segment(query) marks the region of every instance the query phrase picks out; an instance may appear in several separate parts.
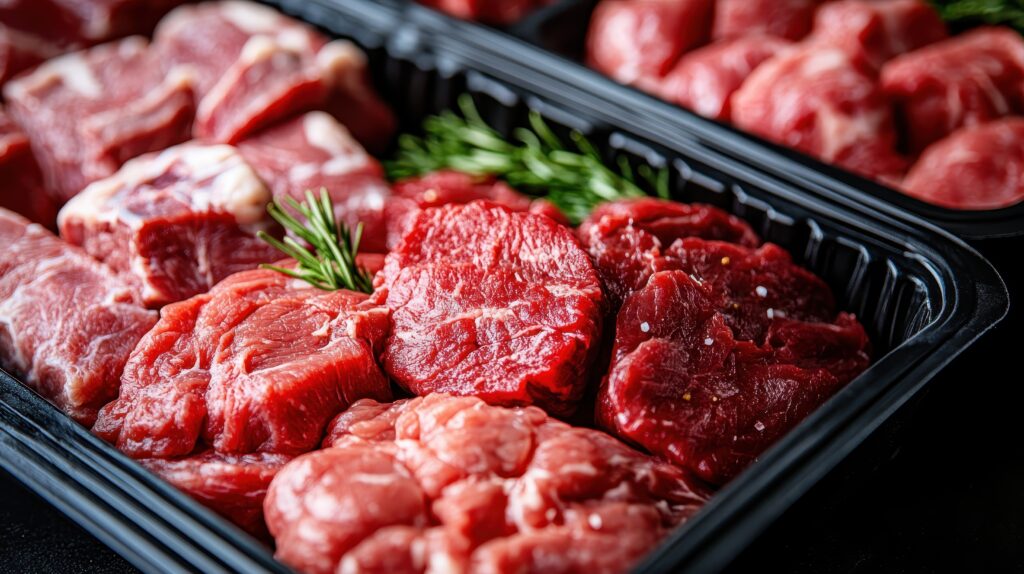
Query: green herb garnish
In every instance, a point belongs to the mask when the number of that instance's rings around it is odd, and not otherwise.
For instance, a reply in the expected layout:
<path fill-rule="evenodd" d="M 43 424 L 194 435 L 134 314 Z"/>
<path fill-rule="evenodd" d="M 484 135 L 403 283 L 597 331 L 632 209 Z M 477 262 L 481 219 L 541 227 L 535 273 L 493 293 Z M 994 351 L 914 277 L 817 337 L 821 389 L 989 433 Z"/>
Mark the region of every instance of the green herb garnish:
<path fill-rule="evenodd" d="M 301 244 L 292 237 L 287 236 L 281 241 L 262 231 L 257 234 L 259 238 L 298 262 L 296 269 L 291 269 L 265 264 L 260 268 L 273 270 L 305 281 L 322 290 L 346 289 L 368 293 L 373 291 L 372 276 L 355 262 L 363 229 L 361 222 L 352 233 L 346 224 L 336 221 L 331 200 L 325 188 L 321 190 L 319 199 L 310 191 L 306 190 L 306 201 L 300 203 L 291 198 L 285 199 L 287 206 L 307 219 L 304 225 L 275 200 L 268 205 L 268 213 L 287 230 L 306 243 L 312 250 Z"/>
<path fill-rule="evenodd" d="M 661 197 L 668 197 L 668 170 L 656 171 L 646 164 L 633 171 L 625 157 L 620 157 L 616 171 L 606 166 L 597 150 L 581 133 L 574 131 L 569 134 L 576 149 L 568 149 L 537 112 L 531 112 L 529 116 L 530 129 L 522 128 L 516 129 L 511 140 L 490 127 L 480 116 L 468 93 L 458 99 L 461 116 L 450 110 L 424 120 L 422 137 L 406 134 L 399 139 L 399 147 L 396 159 L 385 164 L 391 180 L 408 178 L 443 169 L 450 169 L 478 176 L 496 176 L 518 190 L 549 199 L 574 224 L 584 220 L 596 205 L 607 201 L 646 196 L 645 191 L 638 185 L 637 176 L 642 179 Z"/>
<path fill-rule="evenodd" d="M 950 21 L 957 21 L 980 22 L 991 24 L 1005 24 L 1013 27 L 1024 33 L 1024 0 L 933 0 L 932 4 L 938 9 L 943 19 Z"/>

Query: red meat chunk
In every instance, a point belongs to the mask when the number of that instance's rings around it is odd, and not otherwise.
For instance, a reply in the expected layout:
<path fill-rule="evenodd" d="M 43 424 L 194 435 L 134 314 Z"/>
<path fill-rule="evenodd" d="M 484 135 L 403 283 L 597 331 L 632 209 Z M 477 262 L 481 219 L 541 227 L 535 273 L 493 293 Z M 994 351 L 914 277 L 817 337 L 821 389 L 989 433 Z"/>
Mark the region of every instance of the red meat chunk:
<path fill-rule="evenodd" d="M 65 243 L 44 229 L 13 213 L 0 209 L 0 245 L 5 246 L 0 261 L 0 364 L 81 423 L 91 425 L 99 408 L 117 396 L 119 377 L 131 350 L 156 321 L 156 314 L 144 309 L 135 293 L 108 269 L 78 249 Z"/>
<path fill-rule="evenodd" d="M 752 35 L 769 35 L 792 40 L 800 40 L 810 32 L 815 11 L 822 0 L 716 0 L 714 21 L 713 38 L 717 40 L 737 38 Z"/>
<path fill-rule="evenodd" d="M 181 4 L 183 0 L 5 0 L 0 6 L 0 20 L 9 25 L 44 38 L 55 38 L 65 44 L 91 45 L 104 41 L 135 34 L 149 34 L 161 16 L 176 5 Z"/>
<path fill-rule="evenodd" d="M 1024 118 L 1007 118 L 978 126 L 964 127 L 927 148 L 909 172 L 903 187 L 905 192 L 924 201 L 955 209 L 996 209 L 1022 202 L 1024 196 Z"/>
<path fill-rule="evenodd" d="M 603 0 L 594 11 L 587 38 L 587 65 L 623 83 L 661 78 L 669 72 L 683 53 L 706 42 L 708 38 L 713 4 L 713 0 Z"/>
<path fill-rule="evenodd" d="M 348 41 L 331 42 L 309 26 L 286 17 L 271 9 L 254 3 L 229 0 L 182 7 L 166 17 L 157 29 L 155 43 L 169 67 L 186 67 L 194 77 L 198 104 L 194 131 L 198 138 L 224 143 L 235 143 L 258 130 L 297 113 L 327 107 L 366 145 L 388 141 L 394 128 L 394 120 L 389 110 L 379 101 L 368 83 L 365 54 Z"/>
<path fill-rule="evenodd" d="M 27 137 L 10 119 L 8 115 L 0 107 L 0 180 L 4 184 L 0 191 L 0 208 L 9 209 L 49 228 L 54 228 L 57 214 L 57 204 L 45 189 L 42 183 L 42 175 L 31 151 Z"/>
<path fill-rule="evenodd" d="M 730 116 L 730 99 L 732 95 L 755 68 L 791 45 L 790 41 L 770 36 L 749 36 L 720 42 L 694 51 L 684 56 L 677 67 L 667 76 L 659 91 L 662 97 L 707 117 L 720 120 L 728 120 Z"/>
<path fill-rule="evenodd" d="M 252 169 L 232 146 L 189 143 L 130 161 L 114 176 L 91 185 L 62 209 L 58 220 L 62 236 L 137 283 L 147 304 L 156 307 L 208 291 L 215 283 L 234 273 L 273 261 L 280 256 L 276 250 L 256 237 L 257 230 L 272 229 L 265 212 L 272 195 Z"/>
<path fill-rule="evenodd" d="M 907 131 L 908 145 L 911 152 L 916 153 L 961 127 L 975 125 L 1010 115 L 1024 112 L 1024 40 L 1014 30 L 999 28 L 981 28 L 893 59 L 882 68 L 881 83 L 885 93 L 893 99 Z"/>
<path fill-rule="evenodd" d="M 508 405 L 537 405 L 559 415 L 571 412 L 584 391 L 585 377 L 597 346 L 605 305 L 595 268 L 570 231 L 545 216 L 513 212 L 505 207 L 481 200 L 465 205 L 452 205 L 423 210 L 415 216 L 402 242 L 388 255 L 383 271 L 377 275 L 375 298 L 392 310 L 392 324 L 382 361 L 388 373 L 401 385 L 417 395 L 438 392 L 479 396 L 490 402 Z"/>
<path fill-rule="evenodd" d="M 0 86 L 18 73 L 60 53 L 60 49 L 56 45 L 41 38 L 9 27 L 0 22 Z"/>
<path fill-rule="evenodd" d="M 670 530 L 689 518 L 708 496 L 680 470 L 639 453 L 600 431 L 571 427 L 532 407 L 513 409 L 489 406 L 476 397 L 456 398 L 437 394 L 386 405 L 362 400 L 334 424 L 327 449 L 301 457 L 290 463 L 273 479 L 265 505 L 268 526 L 277 543 L 277 558 L 309 574 L 336 572 L 423 572 L 429 563 L 435 570 L 490 572 L 620 572 L 628 570 Z"/>
<path fill-rule="evenodd" d="M 168 458 L 189 455 L 206 445 L 221 454 L 273 453 L 294 455 L 314 448 L 321 442 L 328 420 L 359 398 L 389 399 L 390 386 L 373 359 L 387 328 L 387 310 L 367 304 L 367 295 L 343 290 L 326 292 L 267 269 L 234 274 L 207 293 L 163 308 L 159 323 L 137 346 L 124 370 L 119 398 L 103 408 L 93 431 L 135 458 Z"/>
<path fill-rule="evenodd" d="M 727 241 L 753 247 L 760 244 L 759 238 L 745 222 L 714 207 L 700 204 L 685 204 L 652 198 L 611 202 L 598 206 L 577 230 L 581 242 L 590 254 L 606 289 L 616 308 L 629 294 L 645 285 L 651 274 L 671 264 L 665 258 L 669 255 L 668 250 L 677 240 L 690 237 Z"/>
<path fill-rule="evenodd" d="M 268 185 L 276 198 L 292 198 L 304 202 L 306 189 L 318 193 L 321 188 L 326 188 L 335 206 L 335 216 L 352 227 L 361 222 L 364 226 L 360 251 L 385 253 L 388 233 L 384 209 L 391 195 L 381 167 L 350 134 L 346 128 L 325 112 L 310 112 L 264 131 L 238 144 L 239 151 Z"/>
<path fill-rule="evenodd" d="M 869 177 L 886 181 L 900 180 L 907 162 L 895 152 L 896 135 L 889 102 L 878 86 L 872 70 L 842 50 L 812 45 L 788 51 L 764 63 L 753 72 L 732 98 L 732 118 L 737 127 Z"/>
<path fill-rule="evenodd" d="M 867 367 L 869 342 L 863 329 L 851 314 L 835 314 L 830 292 L 816 277 L 792 264 L 783 250 L 771 244 L 757 250 L 690 238 L 675 245 L 681 268 L 655 273 L 645 286 L 627 299 L 618 316 L 612 366 L 599 391 L 598 418 L 602 426 L 716 485 L 727 482 L 839 389 Z"/>
<path fill-rule="evenodd" d="M 27 133 L 44 174 L 47 187 L 66 200 L 80 192 L 87 184 L 112 174 L 127 160 L 147 152 L 158 150 L 186 140 L 193 112 L 193 98 L 188 77 L 182 74 L 164 74 L 160 60 L 141 37 L 133 38 L 66 55 L 47 61 L 30 74 L 7 83 L 4 88 L 9 112 Z"/>
<path fill-rule="evenodd" d="M 419 0 L 420 3 L 445 12 L 457 17 L 469 20 L 474 20 L 497 25 L 515 23 L 531 12 L 552 2 L 554 0 Z"/>

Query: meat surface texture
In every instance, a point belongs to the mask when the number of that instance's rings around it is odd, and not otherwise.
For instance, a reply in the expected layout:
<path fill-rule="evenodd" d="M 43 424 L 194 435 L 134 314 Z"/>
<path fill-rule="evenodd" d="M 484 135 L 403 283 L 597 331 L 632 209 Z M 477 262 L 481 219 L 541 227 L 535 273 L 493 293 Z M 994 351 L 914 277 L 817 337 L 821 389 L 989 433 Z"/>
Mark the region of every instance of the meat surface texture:
<path fill-rule="evenodd" d="M 387 256 L 384 269 L 377 276 L 375 299 L 392 310 L 392 323 L 382 361 L 391 378 L 416 395 L 438 392 L 479 396 L 492 403 L 508 405 L 538 405 L 555 414 L 569 414 L 582 394 L 599 337 L 605 305 L 600 282 L 590 260 L 569 230 L 542 215 L 513 212 L 505 207 L 481 200 L 465 205 L 452 205 L 422 210 L 413 219 L 402 242 Z"/>
<path fill-rule="evenodd" d="M 0 6 L 0 21 L 43 38 L 53 38 L 65 45 L 89 45 L 134 34 L 148 34 L 161 16 L 184 0 L 5 0 Z"/>
<path fill-rule="evenodd" d="M 1018 33 L 1008 28 L 981 28 L 893 59 L 882 69 L 881 82 L 885 93 L 894 100 L 907 133 L 909 151 L 916 153 L 961 127 L 975 125 L 1024 111 L 1024 41 Z"/>
<path fill-rule="evenodd" d="M 0 207 L 16 212 L 48 228 L 54 228 L 57 214 L 57 204 L 43 186 L 41 173 L 33 155 L 27 138 L 20 128 L 16 126 L 4 110 L 0 107 L 0 181 L 4 182 L 0 190 Z"/>
<path fill-rule="evenodd" d="M 273 248 L 256 237 L 256 231 L 271 229 L 265 209 L 272 196 L 253 170 L 232 146 L 188 143 L 130 161 L 114 176 L 91 185 L 60 210 L 59 223 L 62 236 L 138 284 L 147 305 L 157 307 L 206 292 L 217 282 L 234 273 L 274 261 L 280 256 Z"/>
<path fill-rule="evenodd" d="M 276 199 L 292 198 L 300 202 L 305 200 L 305 191 L 310 190 L 317 194 L 322 188 L 327 190 L 333 202 L 337 219 L 353 227 L 361 222 L 364 226 L 360 251 L 385 253 L 388 231 L 385 219 L 385 205 L 391 196 L 381 165 L 353 138 L 348 130 L 327 113 L 318 111 L 308 113 L 266 130 L 240 143 L 238 147 L 243 156 L 269 186 Z"/>
<path fill-rule="evenodd" d="M 278 558 L 307 574 L 362 572 L 526 572 L 607 573 L 627 571 L 669 531 L 690 517 L 707 497 L 681 470 L 638 453 L 600 431 L 572 427 L 553 419 L 535 407 L 509 408 L 489 406 L 475 397 L 456 398 L 437 394 L 386 405 L 362 400 L 335 421 L 324 450 L 302 456 L 287 465 L 272 481 L 265 505 L 268 526 L 276 541 Z"/>
<path fill-rule="evenodd" d="M 515 23 L 534 10 L 550 3 L 554 0 L 419 0 L 420 3 L 445 12 L 460 18 L 499 25 Z"/>
<path fill-rule="evenodd" d="M 44 229 L 11 212 L 0 209 L 0 243 L 5 247 L 0 262 L 0 363 L 51 402 L 83 424 L 91 425 L 99 408 L 117 396 L 121 371 L 135 345 L 156 321 L 156 314 L 146 310 L 132 290 L 109 270 L 78 249 L 65 243 Z"/>
<path fill-rule="evenodd" d="M 10 27 L 0 23 L 0 86 L 18 73 L 60 53 L 59 47 L 44 39 Z"/>
<path fill-rule="evenodd" d="M 715 9 L 713 36 L 716 40 L 736 38 L 753 35 L 769 35 L 792 40 L 800 40 L 810 32 L 815 11 L 822 0 L 715 0 Z"/>
<path fill-rule="evenodd" d="M 770 243 L 756 250 L 719 242 L 688 239 L 674 245 L 676 269 L 654 273 L 644 287 L 627 298 L 618 316 L 611 368 L 598 395 L 598 420 L 608 430 L 690 471 L 711 484 L 724 484 L 750 464 L 766 449 L 869 365 L 869 342 L 862 327 L 851 314 L 836 313 L 830 292 L 820 280 L 792 263 L 784 251 Z"/>
<path fill-rule="evenodd" d="M 905 192 L 926 202 L 957 209 L 996 209 L 1024 201 L 1024 119 L 1008 118 L 981 125 L 963 128 L 927 148 L 909 172 L 903 186 Z"/>
<path fill-rule="evenodd" d="M 10 114 L 27 133 L 44 174 L 46 186 L 64 201 L 79 193 L 87 184 L 112 174 L 127 160 L 147 152 L 163 149 L 187 139 L 193 112 L 193 99 L 189 76 L 182 74 L 165 74 L 160 60 L 143 38 L 134 37 L 50 59 L 28 75 L 6 83 L 4 93 Z"/>

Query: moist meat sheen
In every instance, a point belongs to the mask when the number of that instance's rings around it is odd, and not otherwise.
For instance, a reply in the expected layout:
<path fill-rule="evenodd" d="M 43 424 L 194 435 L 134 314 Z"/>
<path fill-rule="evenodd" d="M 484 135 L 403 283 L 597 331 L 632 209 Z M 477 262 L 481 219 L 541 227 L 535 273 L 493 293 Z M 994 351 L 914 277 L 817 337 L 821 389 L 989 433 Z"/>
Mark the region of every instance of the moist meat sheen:
<path fill-rule="evenodd" d="M 434 395 L 385 405 L 361 400 L 334 422 L 324 450 L 305 455 L 288 464 L 273 480 L 265 504 L 268 527 L 275 538 L 278 558 L 307 574 L 342 572 L 530 572 L 607 573 L 627 571 L 669 531 L 692 515 L 708 496 L 680 470 L 639 453 L 598 430 L 575 428 L 553 419 L 537 408 L 490 407 L 478 398 Z"/>

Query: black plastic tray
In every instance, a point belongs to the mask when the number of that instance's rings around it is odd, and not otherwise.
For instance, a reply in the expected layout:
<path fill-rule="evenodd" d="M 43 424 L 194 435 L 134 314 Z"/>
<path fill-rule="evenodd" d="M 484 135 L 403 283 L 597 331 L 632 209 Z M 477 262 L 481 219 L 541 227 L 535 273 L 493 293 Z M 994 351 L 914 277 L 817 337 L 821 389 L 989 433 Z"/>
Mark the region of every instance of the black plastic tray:
<path fill-rule="evenodd" d="M 695 138 L 624 111 L 575 81 L 580 68 L 546 60 L 548 56 L 513 39 L 425 11 L 411 18 L 396 6 L 360 0 L 281 0 L 272 4 L 335 35 L 351 38 L 367 49 L 378 89 L 399 113 L 403 129 L 416 129 L 425 115 L 451 107 L 460 93 L 472 93 L 484 118 L 504 132 L 525 123 L 528 110 L 541 111 L 556 127 L 582 130 L 606 154 L 670 168 L 673 193 L 681 200 L 714 203 L 746 219 L 768 240 L 781 244 L 831 285 L 843 307 L 858 314 L 872 337 L 878 361 L 780 442 L 721 492 L 691 521 L 651 554 L 641 571 L 713 570 L 725 565 L 784 510 L 885 423 L 891 423 L 943 367 L 1004 316 L 1008 307 L 1006 289 L 991 265 L 959 240 L 902 212 L 874 209 L 877 200 L 865 194 L 849 195 L 760 171 L 748 162 L 717 150 L 730 142 L 715 140 L 713 132 Z M 288 569 L 273 561 L 270 551 L 96 438 L 8 376 L 0 374 L 0 465 L 143 570 L 157 572 L 201 571 L 284 572 Z"/>

